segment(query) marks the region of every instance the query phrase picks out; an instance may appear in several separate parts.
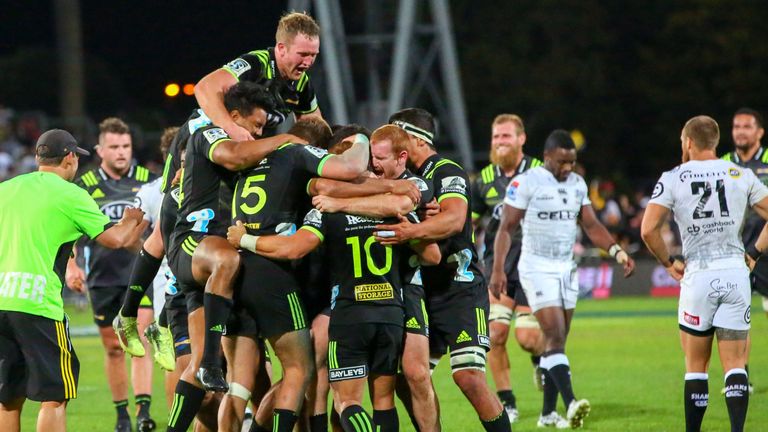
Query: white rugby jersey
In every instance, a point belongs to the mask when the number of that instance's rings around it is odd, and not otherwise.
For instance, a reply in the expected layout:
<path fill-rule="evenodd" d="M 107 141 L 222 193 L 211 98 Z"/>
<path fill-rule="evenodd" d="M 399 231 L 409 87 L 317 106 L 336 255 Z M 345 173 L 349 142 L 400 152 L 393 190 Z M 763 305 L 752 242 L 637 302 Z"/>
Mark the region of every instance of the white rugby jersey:
<path fill-rule="evenodd" d="M 505 204 L 525 211 L 522 226 L 523 234 L 521 260 L 533 256 L 560 261 L 573 261 L 573 249 L 578 232 L 578 216 L 583 205 L 591 205 L 588 195 L 588 189 L 584 179 L 574 172 L 563 182 L 558 181 L 552 173 L 542 166 L 531 169 L 513 179 L 508 186 L 504 200 Z"/>
<path fill-rule="evenodd" d="M 159 221 L 160 210 L 162 206 L 163 194 L 161 191 L 162 176 L 152 181 L 141 186 L 136 195 L 136 206 L 145 212 L 144 218 L 150 222 L 150 227 L 154 229 L 154 225 Z"/>
<path fill-rule="evenodd" d="M 712 268 L 715 260 L 739 259 L 743 264 L 744 250 L 740 235 L 747 208 L 753 206 L 768 195 L 768 188 L 764 186 L 750 169 L 742 168 L 731 162 L 719 159 L 700 161 L 690 161 L 662 174 L 654 189 L 650 203 L 664 206 L 672 211 L 682 239 L 683 253 L 687 266 L 697 268 Z"/>

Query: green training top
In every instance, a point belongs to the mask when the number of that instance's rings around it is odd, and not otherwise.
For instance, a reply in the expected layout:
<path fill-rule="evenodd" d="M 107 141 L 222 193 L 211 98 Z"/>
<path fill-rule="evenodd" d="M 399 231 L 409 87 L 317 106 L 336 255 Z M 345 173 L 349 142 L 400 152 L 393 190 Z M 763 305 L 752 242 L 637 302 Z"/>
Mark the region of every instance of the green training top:
<path fill-rule="evenodd" d="M 66 264 L 74 242 L 83 234 L 93 239 L 104 231 L 109 221 L 85 190 L 53 173 L 45 172 L 32 172 L 0 183 L 0 310 L 23 312 L 61 321 L 64 317 L 62 294 Z"/>

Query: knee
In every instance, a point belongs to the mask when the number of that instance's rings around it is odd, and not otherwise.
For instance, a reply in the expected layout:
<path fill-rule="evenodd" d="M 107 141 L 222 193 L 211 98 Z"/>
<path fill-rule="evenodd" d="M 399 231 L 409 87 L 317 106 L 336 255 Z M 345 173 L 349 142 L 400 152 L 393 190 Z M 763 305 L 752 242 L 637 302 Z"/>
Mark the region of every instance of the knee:
<path fill-rule="evenodd" d="M 233 249 L 222 249 L 217 251 L 215 257 L 215 262 L 214 271 L 221 273 L 234 275 L 238 272 L 241 264 L 241 259 L 239 253 Z"/>
<path fill-rule="evenodd" d="M 421 364 L 420 362 L 413 362 L 405 363 L 404 361 L 403 370 L 403 374 L 411 387 L 420 388 L 430 384 L 431 378 L 429 363 L 425 364 Z"/>
<path fill-rule="evenodd" d="M 490 337 L 491 345 L 495 348 L 500 346 L 503 347 L 505 346 L 508 339 L 509 333 L 509 325 L 494 321 L 490 325 Z"/>
<path fill-rule="evenodd" d="M 485 377 L 484 373 L 478 370 L 471 370 L 467 369 L 454 372 L 452 377 L 456 385 L 465 393 L 474 391 L 482 386 L 485 382 Z"/>
<path fill-rule="evenodd" d="M 123 359 L 125 355 L 124 351 L 122 349 L 117 342 L 110 342 L 105 345 L 106 355 L 110 360 L 119 359 Z"/>
<path fill-rule="evenodd" d="M 534 352 L 539 348 L 540 334 L 538 330 L 527 329 L 523 330 L 518 329 L 515 333 L 516 339 L 520 347 L 524 350 L 528 352 Z"/>

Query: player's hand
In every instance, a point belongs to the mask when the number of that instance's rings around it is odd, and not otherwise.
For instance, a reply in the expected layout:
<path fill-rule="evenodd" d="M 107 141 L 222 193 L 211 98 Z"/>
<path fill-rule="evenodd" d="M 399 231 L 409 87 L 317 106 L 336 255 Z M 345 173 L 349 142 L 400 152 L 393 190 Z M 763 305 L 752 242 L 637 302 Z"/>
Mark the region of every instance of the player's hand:
<path fill-rule="evenodd" d="M 227 239 L 231 245 L 235 248 L 240 248 L 240 241 L 242 236 L 246 234 L 246 228 L 241 221 L 237 220 L 235 225 L 229 227 L 227 233 Z"/>
<path fill-rule="evenodd" d="M 232 140 L 237 141 L 251 141 L 255 138 L 244 128 L 238 125 L 233 122 L 233 123 L 223 128 Z"/>
<path fill-rule="evenodd" d="M 440 213 L 440 206 L 434 198 L 430 202 L 425 205 L 422 209 L 419 209 L 418 214 L 419 218 L 423 221 L 427 219 Z"/>
<path fill-rule="evenodd" d="M 501 294 L 503 290 L 507 284 L 507 275 L 503 272 L 497 272 L 492 272 L 488 288 L 491 295 L 497 299 L 501 300 Z"/>
<path fill-rule="evenodd" d="M 750 255 L 749 257 L 749 254 L 745 254 L 745 262 L 748 267 L 751 273 L 751 271 L 753 271 L 756 264 L 756 260 L 752 259 Z"/>
<path fill-rule="evenodd" d="M 141 249 L 143 245 L 144 241 L 144 234 L 147 230 L 149 226 L 149 221 L 142 219 L 140 221 L 131 232 L 129 236 L 126 240 L 126 244 L 125 249 L 137 254 Z"/>
<path fill-rule="evenodd" d="M 421 192 L 418 187 L 414 182 L 408 180 L 403 179 L 399 180 L 394 180 L 393 183 L 392 193 L 398 195 L 404 195 L 409 197 L 415 206 L 420 202 L 421 198 Z"/>
<path fill-rule="evenodd" d="M 171 185 L 174 186 L 178 185 L 181 181 L 182 177 L 182 169 L 178 169 L 180 170 L 177 170 L 171 182 Z"/>
<path fill-rule="evenodd" d="M 85 293 L 86 289 L 85 278 L 85 274 L 83 270 L 76 263 L 75 258 L 70 258 L 67 263 L 65 275 L 65 281 L 67 286 L 72 290 L 79 293 Z"/>
<path fill-rule="evenodd" d="M 624 272 L 624 277 L 626 278 L 632 275 L 634 271 L 635 267 L 635 262 L 625 251 L 621 250 L 616 254 L 616 261 L 623 266 Z"/>
<path fill-rule="evenodd" d="M 122 218 L 119 223 L 130 223 L 132 222 L 138 225 L 143 221 L 144 213 L 141 209 L 132 207 L 128 207 L 124 209 Z"/>
<path fill-rule="evenodd" d="M 324 195 L 318 195 L 312 198 L 312 203 L 315 208 L 324 213 L 334 213 L 342 211 L 342 201 L 343 200 Z"/>
<path fill-rule="evenodd" d="M 403 243 L 414 238 L 415 238 L 416 230 L 418 225 L 411 223 L 404 215 L 398 215 L 399 223 L 387 225 L 376 225 L 374 235 L 376 241 L 384 245 L 391 245 Z"/>
<path fill-rule="evenodd" d="M 673 263 L 666 266 L 665 265 L 665 269 L 668 273 L 675 281 L 679 282 L 683 278 L 685 270 L 685 262 L 679 259 L 674 259 Z"/>

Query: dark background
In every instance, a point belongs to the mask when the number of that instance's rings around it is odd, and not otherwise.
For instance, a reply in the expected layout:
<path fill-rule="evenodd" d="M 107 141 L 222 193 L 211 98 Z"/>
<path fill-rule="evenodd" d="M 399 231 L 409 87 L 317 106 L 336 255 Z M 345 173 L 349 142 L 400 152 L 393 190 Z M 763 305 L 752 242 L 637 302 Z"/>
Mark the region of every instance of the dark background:
<path fill-rule="evenodd" d="M 451 9 L 474 148 L 483 151 L 489 146 L 490 123 L 496 114 L 507 111 L 520 114 L 526 122 L 529 138 L 526 151 L 539 156 L 543 140 L 553 128 L 581 129 L 588 143 L 580 155 L 589 173 L 611 178 L 625 188 L 638 184 L 638 179 L 656 179 L 661 171 L 679 163 L 679 130 L 687 119 L 698 114 L 711 115 L 721 123 L 721 152 L 731 149 L 730 124 L 733 111 L 745 105 L 762 111 L 768 98 L 768 46 L 765 29 L 768 16 L 768 3 L 756 1 L 676 0 L 611 1 L 583 0 L 520 0 L 501 2 L 454 0 Z M 192 83 L 243 52 L 273 45 L 275 25 L 288 2 L 272 1 L 81 1 L 86 70 L 87 112 L 96 122 L 108 115 L 119 115 L 151 132 L 182 123 L 195 104 L 192 97 L 165 98 L 162 90 L 167 82 Z M 59 110 L 53 3 L 49 1 L 12 1 L 3 3 L 0 31 L 0 104 L 19 110 L 41 110 L 55 117 Z M 364 3 L 342 0 L 349 33 L 357 32 Z M 364 98 L 365 88 L 355 87 Z M 365 67 L 362 59 L 354 68 Z"/>

